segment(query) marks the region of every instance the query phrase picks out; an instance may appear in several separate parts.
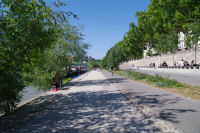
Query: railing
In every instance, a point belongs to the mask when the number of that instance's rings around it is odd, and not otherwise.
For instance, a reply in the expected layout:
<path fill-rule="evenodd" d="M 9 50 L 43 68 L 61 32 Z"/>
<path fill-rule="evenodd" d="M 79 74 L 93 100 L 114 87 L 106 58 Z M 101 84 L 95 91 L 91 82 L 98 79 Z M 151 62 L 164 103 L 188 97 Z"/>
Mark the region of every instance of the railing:
<path fill-rule="evenodd" d="M 137 69 L 142 68 L 162 68 L 175 69 L 200 69 L 200 65 L 197 65 L 193 66 L 163 66 L 159 67 L 153 66 L 138 66 L 136 67 Z"/>
<path fill-rule="evenodd" d="M 200 68 L 199 64 L 198 66 L 162 66 L 157 68 L 163 68 L 176 69 L 200 69 Z"/>
<path fill-rule="evenodd" d="M 137 68 L 157 68 L 154 66 L 137 66 Z"/>

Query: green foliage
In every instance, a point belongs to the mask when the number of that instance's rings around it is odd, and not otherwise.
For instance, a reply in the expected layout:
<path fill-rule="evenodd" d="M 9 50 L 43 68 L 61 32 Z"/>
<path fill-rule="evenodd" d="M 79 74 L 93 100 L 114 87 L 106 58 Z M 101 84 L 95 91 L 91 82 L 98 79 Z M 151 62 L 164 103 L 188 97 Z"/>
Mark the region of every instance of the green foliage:
<path fill-rule="evenodd" d="M 151 0 L 149 7 L 148 5 L 148 10 L 144 11 L 136 12 L 136 17 L 138 17 L 138 23 L 137 27 L 134 23 L 130 23 L 129 30 L 124 36 L 120 46 L 124 56 L 123 60 L 118 61 L 118 63 L 132 59 L 138 59 L 142 58 L 143 50 L 146 49 L 150 49 L 154 48 L 158 54 L 165 53 L 175 53 L 178 48 L 178 33 L 182 32 L 187 33 L 187 46 L 191 47 L 194 44 L 198 41 L 199 33 L 199 29 L 200 8 L 200 4 L 198 0 Z M 117 66 L 115 62 L 113 62 L 116 55 L 113 51 L 116 51 L 112 48 L 107 52 L 106 56 L 101 63 L 103 67 L 108 67 L 112 65 Z M 121 53 L 118 54 L 121 55 Z"/>
<path fill-rule="evenodd" d="M 186 35 L 186 45 L 190 48 L 195 44 L 196 46 L 199 40 L 200 34 L 200 22 L 196 22 L 192 24 L 190 24 L 189 29 L 189 30 Z"/>
<path fill-rule="evenodd" d="M 142 80 L 146 78 L 146 74 L 134 72 L 132 72 L 134 71 L 130 72 L 130 75 L 136 80 Z"/>
<path fill-rule="evenodd" d="M 178 49 L 178 34 L 175 32 L 171 31 L 170 33 L 169 31 L 169 34 L 162 36 L 160 36 L 159 43 L 158 42 L 155 46 L 155 50 L 158 51 L 160 52 L 158 53 L 168 53 L 166 52 L 175 53 Z"/>
<path fill-rule="evenodd" d="M 171 88 L 175 87 L 179 88 L 184 86 L 180 83 L 174 80 L 171 80 L 165 77 L 162 77 L 158 75 L 153 76 L 148 74 L 141 73 L 133 71 L 129 72 L 125 72 L 129 75 L 131 75 L 131 77 L 132 77 L 136 80 L 145 80 L 150 83 L 154 84 L 159 87 L 166 87 L 168 88 L 173 87 Z"/>
<path fill-rule="evenodd" d="M 92 60 L 88 62 L 88 69 L 92 69 L 98 67 L 100 67 L 100 61 L 96 61 Z"/>
<path fill-rule="evenodd" d="M 152 56 L 153 55 L 151 51 L 149 51 L 145 54 L 148 56 Z"/>
<path fill-rule="evenodd" d="M 125 54 L 125 58 L 126 60 L 133 59 L 138 59 L 142 58 L 143 51 L 144 47 L 144 43 L 142 42 L 144 42 L 142 36 L 143 38 L 143 34 L 142 33 L 137 26 L 133 23 L 131 23 L 129 27 L 130 27 L 129 31 L 126 33 L 126 37 L 125 35 L 124 38 L 123 42 L 121 46 L 123 53 L 124 56 Z"/>
<path fill-rule="evenodd" d="M 86 44 L 82 44 L 82 35 L 79 31 L 78 28 L 67 23 L 64 27 L 64 25 L 61 27 L 60 25 L 60 34 L 56 41 L 54 45 L 44 51 L 42 55 L 43 58 L 39 59 L 40 63 L 35 67 L 33 72 L 28 74 L 26 74 L 26 78 L 31 82 L 28 82 L 32 85 L 37 87 L 37 88 L 46 90 L 50 88 L 52 86 L 52 82 L 55 77 L 56 73 L 57 73 L 59 85 L 61 86 L 62 84 L 62 80 L 65 75 L 67 75 L 68 70 L 67 68 L 75 61 L 80 61 L 81 58 L 85 56 L 87 47 Z"/>
<path fill-rule="evenodd" d="M 41 56 L 44 50 L 49 47 L 55 42 L 57 35 L 56 29 L 55 29 L 51 20 L 49 19 L 50 15 L 49 8 L 45 7 L 45 6 L 40 0 L 40 2 L 28 0 L 18 1 L 20 0 L 5 0 L 1 2 L 0 27 L 0 37 L 1 35 L 0 44 L 0 71 L 2 75 L 1 77 L 0 98 L 1 96 L 0 105 L 2 110 L 6 113 L 8 113 L 14 109 L 16 104 L 20 98 L 20 92 L 24 87 L 26 83 L 23 76 L 23 71 L 28 73 L 32 71 L 34 67 L 38 64 L 38 60 Z"/>
<path fill-rule="evenodd" d="M 67 78 L 64 83 L 64 84 L 68 84 L 72 79 L 71 78 Z"/>
<path fill-rule="evenodd" d="M 100 63 L 100 67 L 102 68 L 106 68 L 108 66 L 107 59 L 105 56 Z"/>
<path fill-rule="evenodd" d="M 14 109 L 16 104 L 20 99 L 20 91 L 22 91 L 24 87 L 30 84 L 35 86 L 41 89 L 47 89 L 51 87 L 53 78 L 55 78 L 55 74 L 57 73 L 60 81 L 62 81 L 63 76 L 67 73 L 67 67 L 74 61 L 79 61 L 86 55 L 86 51 L 90 45 L 83 43 L 83 35 L 78 27 L 70 25 L 67 19 L 70 14 L 77 18 L 73 13 L 60 12 L 59 10 L 53 10 L 53 8 L 47 7 L 43 0 L 35 1 L 37 0 L 1 0 L 0 29 L 0 73 L 2 74 L 0 80 L 1 84 L 0 91 L 0 110 L 6 113 L 8 113 Z M 56 0 L 56 7 L 63 6 L 62 1 Z"/>
<path fill-rule="evenodd" d="M 114 67 L 118 69 L 120 63 L 124 61 L 125 59 L 125 57 L 122 51 L 121 44 L 122 46 L 122 42 L 118 42 L 117 44 L 108 51 L 106 55 L 103 59 L 100 64 L 102 68 L 103 67 L 104 68 L 113 66 Z"/>
<path fill-rule="evenodd" d="M 129 72 L 125 71 L 124 71 L 120 74 L 124 77 L 129 78 L 130 76 Z"/>
<path fill-rule="evenodd" d="M 15 108 L 17 102 L 19 102 L 21 97 L 20 92 L 25 86 L 22 80 L 23 79 L 21 74 L 20 73 L 13 70 L 12 66 L 7 66 L 5 69 L 5 66 L 0 66 L 1 67 L 0 72 L 1 73 L 0 80 L 1 85 L 0 88 L 0 112 L 3 112 L 8 113 Z"/>

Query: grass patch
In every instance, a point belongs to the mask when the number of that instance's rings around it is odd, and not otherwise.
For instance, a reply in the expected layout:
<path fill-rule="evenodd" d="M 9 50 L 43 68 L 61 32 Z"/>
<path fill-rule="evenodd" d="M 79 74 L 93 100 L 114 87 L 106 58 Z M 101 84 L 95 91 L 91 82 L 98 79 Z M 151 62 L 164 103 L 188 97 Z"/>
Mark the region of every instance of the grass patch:
<path fill-rule="evenodd" d="M 119 70 L 121 71 L 114 71 L 114 73 L 130 79 L 136 80 L 140 82 L 142 82 L 149 85 L 154 86 L 161 89 L 174 93 L 195 99 L 200 100 L 200 87 L 198 86 L 194 86 L 183 83 L 181 83 L 175 80 L 171 80 L 166 77 L 164 77 L 157 75 L 154 76 L 147 74 L 142 73 L 133 71 L 125 71 Z"/>
<path fill-rule="evenodd" d="M 68 84 L 72 79 L 73 78 L 67 78 L 64 83 L 64 84 Z"/>
<path fill-rule="evenodd" d="M 158 87 L 161 87 L 174 88 L 174 87 L 177 88 L 183 87 L 183 84 L 178 82 L 179 81 L 173 80 L 171 80 L 165 77 L 160 76 L 158 75 L 154 76 L 147 74 L 137 72 L 133 71 L 122 71 L 124 72 L 120 72 L 122 73 L 121 76 L 128 77 L 126 78 L 131 77 L 135 80 L 143 80 L 150 84 L 153 84 Z"/>

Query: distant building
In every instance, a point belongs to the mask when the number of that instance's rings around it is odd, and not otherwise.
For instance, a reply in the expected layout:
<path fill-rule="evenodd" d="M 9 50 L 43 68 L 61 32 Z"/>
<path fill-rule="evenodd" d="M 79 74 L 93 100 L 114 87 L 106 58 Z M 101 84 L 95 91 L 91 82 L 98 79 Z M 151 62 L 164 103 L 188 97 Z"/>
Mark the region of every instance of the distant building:
<path fill-rule="evenodd" d="M 178 45 L 178 49 L 181 50 L 186 50 L 187 48 L 186 44 L 185 39 L 186 38 L 184 33 L 182 32 L 181 31 L 178 35 L 179 39 L 178 37 L 178 43 L 179 41 Z M 143 51 L 143 56 L 144 58 L 148 57 L 147 54 L 147 52 L 150 52 L 148 51 L 152 52 L 152 55 L 157 55 L 157 53 L 152 47 L 151 50 L 148 46 L 147 49 Z M 199 42 L 198 40 L 197 47 L 199 47 L 200 49 L 200 36 L 199 38 Z"/>
<path fill-rule="evenodd" d="M 87 56 L 88 61 L 94 60 L 95 59 L 91 56 Z"/>
<path fill-rule="evenodd" d="M 182 32 L 180 32 L 178 36 L 179 36 L 179 40 L 178 38 L 179 43 L 178 46 L 179 50 L 181 50 L 186 49 L 185 38 L 185 34 Z"/>
<path fill-rule="evenodd" d="M 179 42 L 178 46 L 179 50 L 183 50 L 187 48 L 185 41 L 185 34 L 182 32 L 180 32 L 179 35 Z M 199 40 L 197 44 L 197 47 L 200 47 L 200 38 L 199 36 Z"/>
<path fill-rule="evenodd" d="M 147 52 L 151 52 L 153 54 L 151 55 L 156 55 L 158 53 L 153 49 L 155 48 L 151 48 L 151 50 L 148 46 L 147 49 L 143 51 L 143 56 L 144 58 L 148 57 Z"/>

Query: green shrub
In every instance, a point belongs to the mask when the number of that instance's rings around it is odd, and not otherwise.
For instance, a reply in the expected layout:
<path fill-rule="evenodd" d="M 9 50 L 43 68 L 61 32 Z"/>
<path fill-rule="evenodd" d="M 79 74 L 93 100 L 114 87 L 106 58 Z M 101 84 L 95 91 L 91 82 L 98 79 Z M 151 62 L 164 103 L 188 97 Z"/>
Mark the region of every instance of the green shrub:
<path fill-rule="evenodd" d="M 71 78 L 67 78 L 64 83 L 64 84 L 68 84 L 72 79 Z"/>
<path fill-rule="evenodd" d="M 152 56 L 154 54 L 150 51 L 149 51 L 145 54 L 148 56 Z"/>
<path fill-rule="evenodd" d="M 159 87 L 168 87 L 168 83 L 162 82 L 156 82 L 156 85 Z"/>
<path fill-rule="evenodd" d="M 8 68 L 6 72 L 6 69 L 3 71 L 0 70 L 0 72 L 2 75 L 0 77 L 0 84 L 1 82 L 0 91 L 0 113 L 4 113 L 8 114 L 9 113 L 16 108 L 16 104 L 20 101 L 21 97 L 22 96 L 20 92 L 24 89 L 25 85 L 25 84 L 22 79 L 23 79 L 21 74 L 17 72 L 15 72 L 9 68 Z"/>
<path fill-rule="evenodd" d="M 166 82 L 168 83 L 168 87 L 177 87 L 178 88 L 183 87 L 183 85 L 177 81 L 176 80 L 172 80 L 166 79 L 167 81 Z"/>
<path fill-rule="evenodd" d="M 135 72 L 131 71 L 133 72 L 130 72 L 129 76 L 130 74 L 133 78 L 134 77 L 135 80 L 141 80 L 146 78 L 147 76 L 147 74 L 146 74 Z"/>
<path fill-rule="evenodd" d="M 156 82 L 161 82 L 163 79 L 164 78 L 158 75 L 154 76 L 148 75 L 147 78 L 147 82 L 155 83 Z"/>
<path fill-rule="evenodd" d="M 129 72 L 125 71 L 124 71 L 120 74 L 123 76 L 127 78 L 130 77 Z"/>
<path fill-rule="evenodd" d="M 171 86 L 171 88 L 175 87 L 179 88 L 184 86 L 183 85 L 177 81 L 175 80 L 171 80 L 166 77 L 159 76 L 158 74 L 154 76 L 147 74 L 142 73 L 133 71 L 120 71 L 120 73 L 117 73 L 124 77 L 129 78 L 131 77 L 135 79 L 136 80 L 141 80 L 145 79 L 148 83 L 154 84 L 159 87 L 166 87 L 170 88 Z"/>
<path fill-rule="evenodd" d="M 135 75 L 135 80 L 141 80 L 146 78 L 146 74 L 138 73 L 136 74 Z"/>
<path fill-rule="evenodd" d="M 162 87 L 182 87 L 183 85 L 177 81 L 173 80 L 171 80 L 165 77 L 165 78 L 161 76 L 158 75 L 154 76 L 148 75 L 147 78 L 147 82 L 154 83 L 156 83 L 157 86 Z"/>

